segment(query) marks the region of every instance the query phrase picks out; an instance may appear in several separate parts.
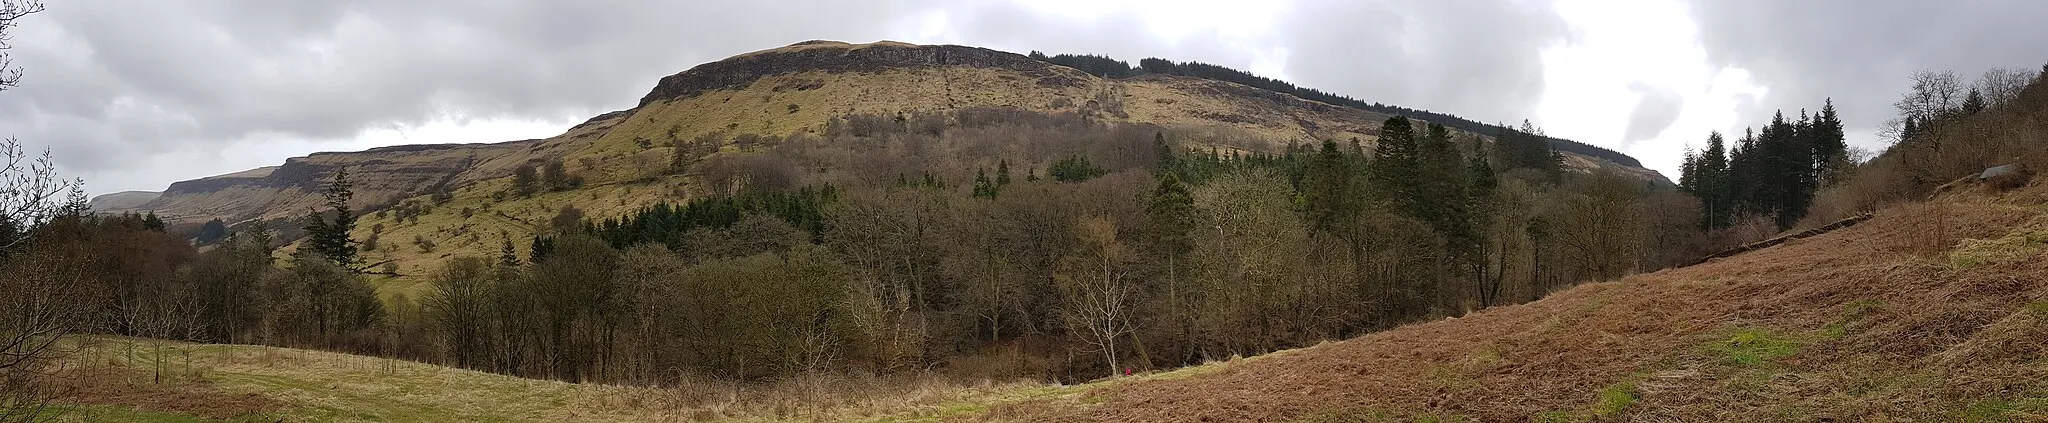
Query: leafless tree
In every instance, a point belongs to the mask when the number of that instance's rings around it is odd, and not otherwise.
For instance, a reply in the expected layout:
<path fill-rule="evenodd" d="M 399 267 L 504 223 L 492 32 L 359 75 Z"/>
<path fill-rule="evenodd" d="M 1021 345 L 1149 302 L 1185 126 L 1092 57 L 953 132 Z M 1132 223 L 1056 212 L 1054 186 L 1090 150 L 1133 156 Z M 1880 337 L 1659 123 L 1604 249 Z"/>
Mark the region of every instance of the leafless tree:
<path fill-rule="evenodd" d="M 1135 309 L 1135 289 L 1130 268 L 1131 253 L 1116 239 L 1116 228 L 1113 222 L 1097 216 L 1081 219 L 1076 232 L 1082 240 L 1082 250 L 1067 257 L 1055 279 L 1062 297 L 1062 317 L 1069 330 L 1084 342 L 1104 355 L 1113 376 L 1118 368 L 1118 355 L 1116 347 L 1120 339 L 1132 334 L 1135 330 L 1131 322 Z"/>
<path fill-rule="evenodd" d="M 3 51 L 10 48 L 8 30 L 14 28 L 20 18 L 42 11 L 44 7 L 40 0 L 0 0 L 0 91 L 17 86 L 22 74 L 20 68 L 12 66 L 10 57 Z"/>
<path fill-rule="evenodd" d="M 1974 86 L 1983 96 L 1985 101 L 1992 106 L 2002 105 L 2015 99 L 2024 88 L 2036 78 L 2036 72 L 2030 70 L 2002 68 L 1994 68 L 1986 71 Z"/>

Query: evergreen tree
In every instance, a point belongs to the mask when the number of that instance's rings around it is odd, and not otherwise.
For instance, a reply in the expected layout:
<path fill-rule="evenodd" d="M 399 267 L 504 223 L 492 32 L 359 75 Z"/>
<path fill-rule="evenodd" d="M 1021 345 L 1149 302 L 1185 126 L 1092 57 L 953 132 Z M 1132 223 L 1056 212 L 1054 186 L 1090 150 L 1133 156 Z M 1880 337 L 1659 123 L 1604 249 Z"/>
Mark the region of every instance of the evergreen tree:
<path fill-rule="evenodd" d="M 1148 228 L 1154 243 L 1169 260 L 1170 264 L 1179 261 L 1192 247 L 1194 232 L 1198 226 L 1199 211 L 1196 207 L 1191 193 L 1178 177 L 1170 173 L 1161 176 L 1159 184 L 1147 202 Z"/>
<path fill-rule="evenodd" d="M 1397 116 L 1385 121 L 1381 128 L 1375 154 L 1373 173 L 1377 185 L 1386 189 L 1397 198 L 1412 198 L 1412 182 L 1419 179 L 1421 171 L 1417 148 L 1417 143 L 1411 121 L 1405 117 Z"/>
<path fill-rule="evenodd" d="M 1986 101 L 1978 89 L 1973 88 L 1968 93 L 1964 101 L 1961 106 L 1961 114 L 1968 115 L 1979 113 L 1987 107 Z"/>
<path fill-rule="evenodd" d="M 1814 163 L 1817 167 L 1818 185 L 1823 186 L 1831 185 L 1839 179 L 1840 168 L 1848 165 L 1847 151 L 1844 128 L 1830 97 L 1816 118 L 1812 126 L 1811 145 Z"/>
<path fill-rule="evenodd" d="M 501 248 L 498 265 L 508 269 L 520 266 L 520 260 L 516 253 L 516 248 L 509 236 L 509 234 L 501 232 Z"/>
<path fill-rule="evenodd" d="M 1060 182 L 1080 182 L 1107 174 L 1107 170 L 1092 163 L 1086 157 L 1076 155 L 1055 163 L 1049 168 L 1048 175 Z"/>
<path fill-rule="evenodd" d="M 999 161 L 997 168 L 997 175 L 995 179 L 995 184 L 998 189 L 1008 185 L 1012 182 L 1011 176 L 1011 172 L 1006 159 L 1004 159 Z"/>
<path fill-rule="evenodd" d="M 329 209 L 326 213 L 316 212 L 308 216 L 305 228 L 309 251 L 333 262 L 345 270 L 359 271 L 358 244 L 349 236 L 357 220 L 347 203 L 352 199 L 352 185 L 347 177 L 347 168 L 338 169 L 323 195 Z"/>
<path fill-rule="evenodd" d="M 153 211 L 149 211 L 143 218 L 142 222 L 144 229 L 161 233 L 166 230 L 166 222 L 160 218 Z"/>
<path fill-rule="evenodd" d="M 1161 173 L 1179 173 L 1181 166 L 1177 163 L 1175 155 L 1172 148 L 1163 137 L 1163 132 L 1155 132 L 1154 143 L 1155 156 L 1158 162 L 1158 166 L 1157 171 Z"/>
<path fill-rule="evenodd" d="M 1701 152 L 1696 172 L 1700 181 L 1693 193 L 1702 202 L 1704 226 L 1711 229 L 1723 228 L 1731 224 L 1734 207 L 1729 184 L 1728 154 L 1723 136 L 1718 132 L 1712 132 L 1709 136 L 1706 149 Z"/>
<path fill-rule="evenodd" d="M 1356 221 L 1360 212 L 1355 178 L 1356 174 L 1351 164 L 1351 158 L 1341 152 L 1335 142 L 1326 140 L 1319 151 L 1309 164 L 1302 183 L 1302 202 L 1307 214 L 1309 227 L 1320 232 L 1348 236 L 1352 233 L 1350 223 Z"/>
<path fill-rule="evenodd" d="M 1428 134 L 1423 138 L 1418 150 L 1422 174 L 1408 183 L 1422 188 L 1411 194 L 1409 215 L 1429 223 L 1451 241 L 1449 248 L 1454 256 L 1469 257 L 1477 243 L 1472 212 L 1473 201 L 1467 179 L 1470 171 L 1459 150 L 1451 140 L 1448 129 L 1442 125 L 1431 123 L 1428 127 Z"/>
<path fill-rule="evenodd" d="M 218 242 L 224 239 L 229 235 L 225 223 L 217 218 L 210 220 L 202 225 L 200 229 L 195 236 L 195 242 L 200 245 L 210 245 Z"/>
<path fill-rule="evenodd" d="M 972 187 L 973 191 L 972 196 L 978 198 L 988 198 L 992 199 L 996 197 L 998 189 L 996 185 L 988 176 L 986 171 L 982 169 L 977 169 L 977 174 Z"/>

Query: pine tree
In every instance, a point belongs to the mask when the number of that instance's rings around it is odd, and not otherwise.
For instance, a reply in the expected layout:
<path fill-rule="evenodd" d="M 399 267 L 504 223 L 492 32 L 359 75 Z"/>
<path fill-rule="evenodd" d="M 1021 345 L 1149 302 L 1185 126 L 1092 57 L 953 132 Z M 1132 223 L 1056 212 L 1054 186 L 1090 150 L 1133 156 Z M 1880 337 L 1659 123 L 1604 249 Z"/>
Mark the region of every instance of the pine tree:
<path fill-rule="evenodd" d="M 1196 207 L 1191 193 L 1176 175 L 1167 174 L 1160 177 L 1160 182 L 1147 203 L 1148 224 L 1147 228 L 1153 238 L 1154 243 L 1170 258 L 1179 258 L 1192 248 L 1193 234 L 1198 225 L 1199 211 Z"/>
<path fill-rule="evenodd" d="M 1712 132 L 1709 136 L 1706 149 L 1701 152 L 1695 171 L 1699 180 L 1697 188 L 1692 192 L 1702 202 L 1704 226 L 1713 229 L 1725 227 L 1731 223 L 1733 211 L 1733 201 L 1729 185 L 1729 161 L 1724 138 L 1719 132 Z"/>
<path fill-rule="evenodd" d="M 334 177 L 323 195 L 329 209 L 326 213 L 316 212 L 311 214 L 305 227 L 309 251 L 335 263 L 341 267 L 353 271 L 359 271 L 358 244 L 349 236 L 357 220 L 347 203 L 352 199 L 352 185 L 347 177 L 346 167 L 337 169 Z M 323 215 L 332 215 L 331 220 Z"/>
<path fill-rule="evenodd" d="M 1973 88 L 1968 93 L 1961 107 L 1961 113 L 1965 115 L 1970 115 L 1978 113 L 1984 110 L 1987 106 L 1986 101 L 1978 89 Z"/>
<path fill-rule="evenodd" d="M 1820 186 L 1827 186 L 1837 182 L 1842 167 L 1848 165 L 1847 150 L 1843 125 L 1830 98 L 1817 116 L 1812 127 L 1813 134 L 1811 138 L 1812 146 L 1813 160 L 1817 167 L 1818 182 Z"/>
<path fill-rule="evenodd" d="M 1155 132 L 1154 143 L 1155 156 L 1158 162 L 1158 166 L 1157 171 L 1161 173 L 1176 173 L 1180 172 L 1180 165 L 1177 161 L 1172 148 L 1164 138 L 1163 132 Z"/>
<path fill-rule="evenodd" d="M 1303 205 L 1307 212 L 1309 226 L 1317 231 L 1347 236 L 1351 233 L 1349 223 L 1355 221 L 1359 212 L 1355 177 L 1350 158 L 1339 150 L 1335 142 L 1326 140 L 1304 174 L 1301 191 Z"/>
<path fill-rule="evenodd" d="M 997 175 L 995 179 L 995 184 L 999 189 L 1010 184 L 1012 182 L 1011 177 L 1011 172 L 1006 159 L 1004 159 L 999 161 L 997 168 Z"/>
<path fill-rule="evenodd" d="M 165 231 L 166 227 L 166 222 L 157 215 L 153 211 L 149 211 L 143 218 L 143 227 L 144 229 L 161 233 Z"/>
<path fill-rule="evenodd" d="M 973 183 L 972 190 L 972 196 L 976 198 L 987 198 L 992 199 L 997 196 L 997 188 L 994 182 L 988 176 L 986 171 L 978 168 L 976 177 Z"/>
<path fill-rule="evenodd" d="M 1385 121 L 1380 130 L 1379 141 L 1376 147 L 1373 169 L 1377 186 L 1384 187 L 1396 198 L 1412 198 L 1412 183 L 1419 178 L 1421 172 L 1414 130 L 1410 121 L 1406 117 L 1396 116 Z"/>
<path fill-rule="evenodd" d="M 498 263 L 501 267 L 509 269 L 518 267 L 520 264 L 520 260 L 516 253 L 516 248 L 510 238 L 508 233 L 501 232 L 501 250 Z"/>

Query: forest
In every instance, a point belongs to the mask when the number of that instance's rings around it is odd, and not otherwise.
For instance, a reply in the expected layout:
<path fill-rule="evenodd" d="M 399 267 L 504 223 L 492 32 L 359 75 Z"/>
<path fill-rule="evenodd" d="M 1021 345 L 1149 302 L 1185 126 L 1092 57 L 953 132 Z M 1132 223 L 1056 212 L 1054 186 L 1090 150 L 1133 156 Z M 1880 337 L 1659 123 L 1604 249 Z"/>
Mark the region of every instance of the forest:
<path fill-rule="evenodd" d="M 1386 120 L 1380 144 L 1296 143 L 1269 153 L 1236 148 L 1183 131 L 1008 109 L 970 109 L 939 116 L 845 116 L 820 135 L 802 134 L 708 156 L 678 149 L 677 161 L 721 194 L 682 198 L 623 216 L 588 216 L 569 206 L 534 238 L 499 236 L 503 252 L 494 257 L 453 257 L 425 278 L 435 288 L 419 298 L 379 298 L 365 281 L 375 264 L 361 262 L 364 241 L 348 236 L 367 211 L 351 210 L 347 171 L 331 175 L 327 208 L 284 229 L 172 234 L 146 216 L 101 216 L 62 201 L 12 227 L 24 241 L 4 264 L 25 292 L 47 292 L 50 302 L 13 304 L 47 314 L 66 331 L 218 343 L 245 343 L 339 350 L 556 380 L 660 385 L 696 378 L 757 382 L 805 372 L 909 373 L 935 371 L 967 377 L 1085 380 L 1122 371 L 1160 369 L 1257 354 L 1536 298 L 1565 285 L 1667 266 L 1696 256 L 1695 203 L 1643 180 L 1563 170 L 1540 136 L 1504 131 L 1496 144 L 1399 117 Z M 531 177 L 537 187 L 572 176 Z"/>

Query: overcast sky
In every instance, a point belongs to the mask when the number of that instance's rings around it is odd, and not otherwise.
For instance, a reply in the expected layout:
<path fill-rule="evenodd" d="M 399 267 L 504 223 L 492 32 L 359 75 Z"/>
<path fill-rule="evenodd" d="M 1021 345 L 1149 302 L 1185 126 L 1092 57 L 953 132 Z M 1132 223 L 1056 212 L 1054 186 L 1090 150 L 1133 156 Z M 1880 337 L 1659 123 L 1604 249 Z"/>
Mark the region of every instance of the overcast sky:
<path fill-rule="evenodd" d="M 1487 122 L 1533 121 L 1553 135 L 1617 149 L 1674 178 L 1681 151 L 1714 130 L 1734 132 L 1761 122 L 1775 109 L 1815 108 L 1832 95 L 1848 124 L 1852 144 L 1879 148 L 1875 133 L 1914 69 L 1952 69 L 1971 77 L 1993 66 L 2037 70 L 2048 57 L 2047 3 L 2027 0 L 1891 1 L 1823 0 L 1428 0 L 1394 1 L 1023 0 L 741 1 L 647 2 L 643 1 L 367 0 L 346 2 L 51 0 L 47 11 L 21 21 L 9 54 L 27 73 L 19 88 L 0 93 L 0 134 L 53 150 L 66 173 L 85 178 L 92 193 L 160 189 L 175 181 L 277 164 L 290 156 L 411 143 L 490 142 L 551 136 L 598 113 L 630 107 L 662 76 L 731 55 L 813 39 L 968 44 L 1016 52 L 1101 53 L 1133 62 L 1151 56 L 1216 63 L 1370 101 L 1445 112 Z"/>

